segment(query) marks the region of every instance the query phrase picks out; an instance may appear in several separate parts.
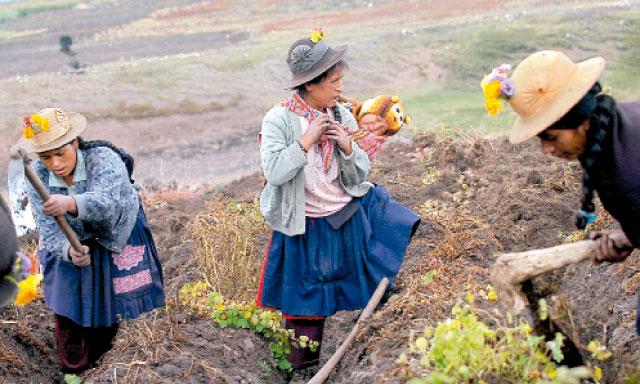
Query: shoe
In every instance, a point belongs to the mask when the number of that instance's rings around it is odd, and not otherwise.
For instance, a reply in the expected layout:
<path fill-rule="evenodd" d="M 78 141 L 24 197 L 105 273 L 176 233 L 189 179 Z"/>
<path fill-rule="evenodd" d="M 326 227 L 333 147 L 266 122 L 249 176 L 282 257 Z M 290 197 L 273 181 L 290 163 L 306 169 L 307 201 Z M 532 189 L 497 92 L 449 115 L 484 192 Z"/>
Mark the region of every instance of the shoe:
<path fill-rule="evenodd" d="M 317 373 L 319 369 L 318 365 L 314 365 L 309 367 L 298 369 L 291 372 L 290 377 L 288 383 L 291 384 L 305 384 Z"/>

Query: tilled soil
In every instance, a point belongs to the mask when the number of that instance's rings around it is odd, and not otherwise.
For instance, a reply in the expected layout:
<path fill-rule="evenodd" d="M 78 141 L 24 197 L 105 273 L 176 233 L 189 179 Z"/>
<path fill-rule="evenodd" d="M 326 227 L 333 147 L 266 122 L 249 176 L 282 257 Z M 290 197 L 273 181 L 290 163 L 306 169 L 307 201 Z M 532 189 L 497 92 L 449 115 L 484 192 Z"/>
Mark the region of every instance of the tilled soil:
<path fill-rule="evenodd" d="M 332 383 L 400 382 L 403 376 L 394 360 L 407 349 L 409 333 L 446 318 L 452 305 L 467 292 L 474 292 L 488 284 L 488 269 L 496 252 L 522 250 L 556 245 L 573 232 L 573 216 L 578 205 L 579 166 L 542 156 L 534 144 L 513 146 L 506 139 L 431 134 L 416 137 L 412 144 L 391 144 L 374 164 L 371 180 L 385 186 L 397 200 L 422 213 L 423 221 L 411 244 L 391 296 L 374 315 L 330 378 Z M 176 292 L 183 284 L 200 278 L 184 228 L 211 195 L 237 201 L 251 201 L 257 196 L 263 180 L 258 174 L 233 183 L 202 198 L 174 201 L 169 194 L 149 205 L 147 212 L 161 252 L 166 280 L 168 303 L 167 309 L 149 314 L 123 325 L 113 350 L 108 353 L 99 367 L 82 375 L 86 382 L 159 382 L 279 383 L 286 381 L 274 366 L 265 341 L 248 331 L 216 328 L 209 319 L 195 317 L 176 304 Z M 52 315 L 41 301 L 18 311 L 12 308 L 4 309 L 0 340 L 4 354 L 0 360 L 0 372 L 9 383 L 58 381 L 52 337 Z M 635 297 L 632 285 L 638 278 L 638 258 L 635 254 L 621 266 L 602 266 L 592 272 L 605 269 L 610 280 L 608 292 L 579 292 L 574 300 L 573 315 L 581 325 L 590 321 L 580 313 L 596 318 L 604 313 L 588 303 L 592 294 L 597 294 L 601 300 L 609 300 L 625 310 L 616 321 L 610 321 L 608 330 L 614 349 L 614 359 L 604 367 L 606 377 L 615 378 L 631 361 L 628 356 L 638 350 L 638 338 L 630 334 L 619 334 L 632 322 Z M 326 361 L 352 327 L 359 312 L 340 312 L 328 320 L 321 361 Z M 571 272 L 560 271 L 533 282 L 539 296 L 550 296 L 571 284 L 571 277 L 591 269 L 586 265 L 572 267 Z M 420 284 L 420 277 L 434 268 L 438 273 L 429 285 Z M 591 322 L 592 338 L 603 337 L 601 328 Z M 627 265 L 624 279 L 613 273 Z M 266 235 L 257 240 L 264 249 Z M 582 358 L 587 359 L 589 354 L 583 351 Z"/>

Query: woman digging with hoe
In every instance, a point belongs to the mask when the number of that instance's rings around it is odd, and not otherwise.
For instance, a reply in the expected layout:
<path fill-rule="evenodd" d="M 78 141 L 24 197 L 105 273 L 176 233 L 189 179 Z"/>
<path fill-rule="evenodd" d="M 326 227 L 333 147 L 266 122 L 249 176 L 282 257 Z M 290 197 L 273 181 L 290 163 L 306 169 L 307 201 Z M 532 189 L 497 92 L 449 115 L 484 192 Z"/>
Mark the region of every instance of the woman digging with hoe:
<path fill-rule="evenodd" d="M 44 203 L 33 186 L 29 186 L 29 198 L 33 208 L 39 235 L 39 258 L 44 270 L 43 284 L 45 300 L 55 313 L 55 338 L 61 369 L 64 373 L 78 373 L 94 366 L 99 358 L 110 349 L 121 320 L 132 319 L 145 312 L 164 306 L 162 271 L 153 239 L 146 220 L 139 197 L 130 179 L 134 160 L 122 150 L 105 141 L 84 141 L 78 136 L 85 130 L 86 120 L 84 116 L 57 108 L 46 108 L 38 113 L 24 118 L 23 136 L 18 144 L 26 153 L 37 153 L 38 159 L 34 165 L 38 177 L 51 195 Z M 80 251 L 73 248 L 53 218 L 63 214 L 83 244 Z"/>
<path fill-rule="evenodd" d="M 619 222 L 621 230 L 598 231 L 590 235 L 597 243 L 595 262 L 620 262 L 626 259 L 634 248 L 640 247 L 640 102 L 617 103 L 612 97 L 603 93 L 597 81 L 605 66 L 604 58 L 597 57 L 576 64 L 561 52 L 553 51 L 541 51 L 530 56 L 520 63 L 509 80 L 506 73 L 509 67 L 504 66 L 496 68 L 483 83 L 489 113 L 501 109 L 496 98 L 506 98 L 518 117 L 510 135 L 510 142 L 517 144 L 538 136 L 543 153 L 569 160 L 579 160 L 583 170 L 582 204 L 576 219 L 577 228 L 583 229 L 595 220 L 595 206 L 593 200 L 596 192 L 606 210 Z M 614 234 L 625 235 L 632 246 L 617 246 L 612 238 Z M 640 334 L 640 319 L 637 319 L 637 333 Z M 489 88 L 494 87 L 495 93 Z"/>
<path fill-rule="evenodd" d="M 287 60 L 292 77 L 289 87 L 294 93 L 267 113 L 262 122 L 261 166 L 267 182 L 260 198 L 261 212 L 273 231 L 262 273 L 257 299 L 258 305 L 280 309 L 286 320 L 286 328 L 294 330 L 296 337 L 304 336 L 321 342 L 325 318 L 340 310 L 363 309 L 381 278 L 387 277 L 391 279 L 397 274 L 410 239 L 419 222 L 417 215 L 392 199 L 384 188 L 366 181 L 370 166 L 367 154 L 347 137 L 344 127 L 357 128 L 355 119 L 347 109 L 337 103 L 342 91 L 342 80 L 346 65 L 343 59 L 347 47 L 331 48 L 323 39 L 323 34 L 316 31 L 308 38 L 297 40 L 289 49 Z M 319 352 L 294 348 L 289 358 L 294 370 L 318 364 Z"/>

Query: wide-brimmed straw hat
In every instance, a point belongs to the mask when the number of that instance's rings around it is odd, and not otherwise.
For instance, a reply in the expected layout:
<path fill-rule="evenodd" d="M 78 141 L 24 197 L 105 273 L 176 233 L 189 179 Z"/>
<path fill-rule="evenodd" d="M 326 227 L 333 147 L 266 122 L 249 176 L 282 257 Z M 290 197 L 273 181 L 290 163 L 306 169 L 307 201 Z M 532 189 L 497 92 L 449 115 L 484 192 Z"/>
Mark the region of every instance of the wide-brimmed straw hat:
<path fill-rule="evenodd" d="M 333 66 L 342 60 L 348 48 L 346 45 L 335 48 L 331 48 L 323 39 L 323 35 L 316 43 L 310 38 L 300 39 L 293 43 L 288 52 L 287 62 L 292 74 L 292 78 L 288 89 L 292 89 L 298 86 L 306 83 L 316 78 L 321 75 Z"/>
<path fill-rule="evenodd" d="M 86 129 L 86 118 L 82 114 L 71 112 L 67 112 L 59 108 L 46 108 L 35 114 L 23 118 L 23 136 L 17 144 L 28 153 L 39 153 L 58 148 L 70 142 L 81 134 Z"/>
<path fill-rule="evenodd" d="M 509 99 L 509 103 L 518 116 L 517 120 L 511 131 L 509 139 L 514 144 L 521 143 L 539 134 L 561 118 L 588 92 L 601 75 L 605 65 L 605 60 L 601 57 L 592 58 L 576 64 L 564 54 L 558 51 L 540 51 L 529 56 L 518 65 L 511 77 L 515 90 L 513 96 Z"/>

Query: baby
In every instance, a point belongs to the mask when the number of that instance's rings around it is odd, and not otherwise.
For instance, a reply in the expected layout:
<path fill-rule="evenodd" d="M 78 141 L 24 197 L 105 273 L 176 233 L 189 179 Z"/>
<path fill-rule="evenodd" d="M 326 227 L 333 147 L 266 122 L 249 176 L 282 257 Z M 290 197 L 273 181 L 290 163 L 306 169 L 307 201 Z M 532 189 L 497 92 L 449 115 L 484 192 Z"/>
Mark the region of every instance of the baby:
<path fill-rule="evenodd" d="M 347 133 L 368 155 L 370 159 L 374 159 L 383 148 L 384 144 L 389 137 L 395 134 L 404 126 L 409 123 L 409 117 L 405 114 L 399 98 L 397 96 L 381 95 L 373 99 L 369 99 L 361 103 L 349 98 L 341 98 L 341 103 L 351 111 L 355 117 L 358 124 L 358 130 L 353 130 L 347 129 Z"/>

